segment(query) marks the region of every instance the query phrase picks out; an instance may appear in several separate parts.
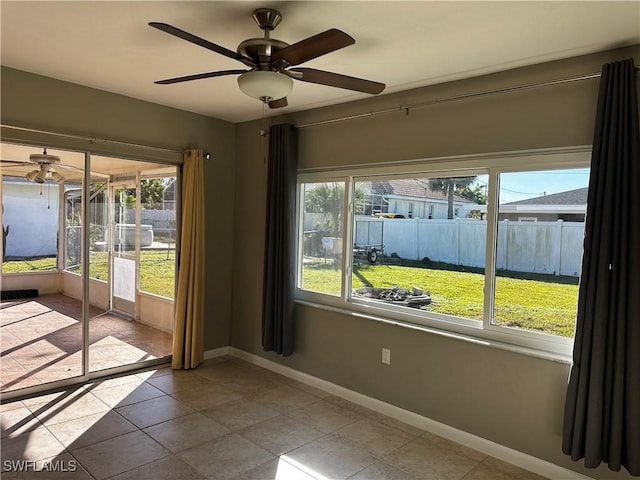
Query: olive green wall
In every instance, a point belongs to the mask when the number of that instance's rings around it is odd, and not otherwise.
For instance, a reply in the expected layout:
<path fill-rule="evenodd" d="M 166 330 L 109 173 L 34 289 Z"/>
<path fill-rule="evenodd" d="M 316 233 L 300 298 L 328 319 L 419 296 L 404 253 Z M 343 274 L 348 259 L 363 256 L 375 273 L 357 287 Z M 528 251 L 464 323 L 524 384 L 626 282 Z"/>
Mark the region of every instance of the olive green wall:
<path fill-rule="evenodd" d="M 233 279 L 232 346 L 266 358 L 509 447 L 597 478 L 631 478 L 626 472 L 612 473 L 605 467 L 588 471 L 564 456 L 560 450 L 563 402 L 570 365 L 428 333 L 302 305 L 295 310 L 295 354 L 285 358 L 262 352 L 260 337 L 266 167 L 263 160 L 259 121 L 238 125 L 236 141 L 236 171 Z M 592 142 L 598 86 L 597 79 L 480 97 L 374 116 L 299 130 L 300 168 L 343 166 L 467 154 L 587 145 Z M 519 69 L 272 119 L 272 123 L 291 122 L 297 125 L 430 101 L 439 98 L 601 71 L 602 63 L 632 57 L 640 60 L 640 46 Z M 381 346 L 391 349 L 391 366 L 381 365 Z"/>
<path fill-rule="evenodd" d="M 235 126 L 227 122 L 167 107 L 8 68 L 1 67 L 1 124 L 140 144 L 173 148 L 179 150 L 186 148 L 201 148 L 212 153 L 213 158 L 205 163 L 206 227 L 207 249 L 205 286 L 207 295 L 204 349 L 210 349 L 229 345 L 231 303 L 232 234 L 235 163 Z M 3 139 L 32 142 L 36 145 L 84 150 L 88 149 L 96 153 L 119 154 L 126 158 L 173 159 L 180 158 L 181 154 L 173 154 L 100 142 L 90 142 L 2 129 Z"/>

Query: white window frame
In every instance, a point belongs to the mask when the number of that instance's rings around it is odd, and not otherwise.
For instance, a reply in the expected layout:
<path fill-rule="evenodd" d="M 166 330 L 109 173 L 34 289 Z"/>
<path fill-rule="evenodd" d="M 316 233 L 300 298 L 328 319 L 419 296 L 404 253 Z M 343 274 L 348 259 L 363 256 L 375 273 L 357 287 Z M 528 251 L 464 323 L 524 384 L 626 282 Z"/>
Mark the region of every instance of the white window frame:
<path fill-rule="evenodd" d="M 568 362 L 572 354 L 573 339 L 544 333 L 492 324 L 492 318 L 495 284 L 496 237 L 498 216 L 499 174 L 505 173 L 549 170 L 560 170 L 590 167 L 591 146 L 565 148 L 418 160 L 391 165 L 359 166 L 330 170 L 299 171 L 297 184 L 327 182 L 345 182 L 341 295 L 337 296 L 310 291 L 299 288 L 301 271 L 297 272 L 296 300 L 322 308 L 328 308 L 377 320 L 432 330 L 447 335 L 462 335 L 469 340 L 519 351 L 552 356 Z M 481 321 L 422 311 L 417 312 L 407 308 L 368 301 L 351 297 L 353 224 L 354 213 L 352 208 L 355 182 L 385 177 L 405 178 L 449 176 L 450 175 L 488 175 L 487 235 L 485 261 L 484 315 Z M 298 247 L 298 266 L 302 260 L 302 249 Z M 302 222 L 303 209 L 298 209 L 298 222 Z M 297 228 L 300 243 L 301 229 Z"/>

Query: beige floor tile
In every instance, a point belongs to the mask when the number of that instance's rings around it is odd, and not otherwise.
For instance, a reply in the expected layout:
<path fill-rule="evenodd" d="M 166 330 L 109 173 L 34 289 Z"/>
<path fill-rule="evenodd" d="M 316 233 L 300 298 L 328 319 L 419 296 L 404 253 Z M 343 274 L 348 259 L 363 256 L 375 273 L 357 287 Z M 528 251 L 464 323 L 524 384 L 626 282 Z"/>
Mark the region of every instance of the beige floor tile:
<path fill-rule="evenodd" d="M 369 417 L 370 418 L 391 427 L 395 428 L 411 435 L 414 437 L 418 437 L 426 432 L 424 430 L 417 427 L 385 415 L 381 414 L 377 412 L 373 412 Z"/>
<path fill-rule="evenodd" d="M 135 426 L 118 414 L 113 411 L 107 411 L 75 419 L 49 426 L 48 429 L 63 445 L 69 449 L 75 449 L 96 443 L 137 430 Z"/>
<path fill-rule="evenodd" d="M 488 456 L 487 458 L 467 474 L 463 480 L 543 480 L 545 478 L 510 464 Z"/>
<path fill-rule="evenodd" d="M 141 384 L 133 383 L 126 383 L 114 386 L 110 388 L 102 388 L 97 390 L 92 390 L 92 393 L 103 402 L 112 408 L 129 405 L 154 398 L 163 396 L 166 394 L 157 388 L 145 382 Z"/>
<path fill-rule="evenodd" d="M 146 382 L 150 384 L 166 393 L 171 394 L 183 390 L 195 390 L 203 387 L 209 385 L 209 381 L 201 376 L 189 371 L 174 371 L 169 374 L 148 379 Z"/>
<path fill-rule="evenodd" d="M 352 411 L 321 399 L 320 401 L 298 408 L 289 412 L 288 415 L 292 418 L 308 425 L 324 433 L 331 433 L 362 418 L 362 416 Z"/>
<path fill-rule="evenodd" d="M 201 411 L 224 404 L 231 401 L 239 401 L 243 396 L 221 384 L 215 383 L 209 383 L 196 390 L 180 390 L 170 395 L 194 410 Z"/>
<path fill-rule="evenodd" d="M 363 418 L 333 433 L 352 444 L 361 446 L 374 455 L 380 457 L 385 455 L 407 443 L 414 437 L 406 433 L 378 422 L 369 418 Z"/>
<path fill-rule="evenodd" d="M 473 460 L 480 462 L 484 460 L 487 456 L 479 451 L 469 448 L 455 442 L 453 442 L 437 435 L 425 431 L 420 438 L 430 445 L 439 446 L 452 450 Z"/>
<path fill-rule="evenodd" d="M 5 461 L 11 461 L 24 460 L 35 461 L 57 456 L 63 452 L 65 448 L 46 428 L 42 427 L 19 435 L 15 437 L 6 437 L 1 440 L 1 447 L 0 449 L 3 466 Z"/>
<path fill-rule="evenodd" d="M 141 431 L 135 431 L 117 437 L 71 451 L 72 455 L 83 465 L 91 475 L 98 479 L 104 479 L 151 462 L 166 456 L 171 453 Z"/>
<path fill-rule="evenodd" d="M 133 469 L 111 478 L 110 480 L 203 480 L 206 478 L 189 465 L 174 455 L 171 455 L 142 466 Z"/>
<path fill-rule="evenodd" d="M 289 384 L 289 386 L 299 389 L 306 392 L 319 398 L 325 399 L 333 395 L 325 391 L 298 381 L 292 380 Z"/>
<path fill-rule="evenodd" d="M 146 428 L 144 432 L 174 453 L 194 447 L 211 441 L 224 435 L 229 433 L 228 429 L 215 421 L 200 413 L 194 413 L 189 415 L 176 418 L 163 423 Z"/>
<path fill-rule="evenodd" d="M 301 407 L 318 401 L 318 398 L 301 390 L 286 385 L 282 385 L 260 390 L 250 396 L 251 399 L 264 404 L 273 409 L 281 413 L 285 413 L 289 412 L 293 409 Z"/>
<path fill-rule="evenodd" d="M 231 480 L 315 480 L 315 478 L 282 459 L 277 458 L 266 463 L 232 478 Z"/>
<path fill-rule="evenodd" d="M 345 479 L 365 468 L 377 460 L 364 449 L 350 444 L 339 438 L 332 435 L 327 435 L 290 452 L 281 457 L 286 461 L 314 476 L 319 476 L 334 479 Z"/>
<path fill-rule="evenodd" d="M 205 377 L 219 383 L 232 382 L 241 377 L 253 374 L 255 370 L 243 364 L 240 364 L 231 360 L 225 359 L 224 361 L 212 362 L 207 361 L 194 370 L 194 373 Z"/>
<path fill-rule="evenodd" d="M 306 444 L 322 436 L 323 433 L 306 424 L 300 422 L 283 415 L 266 420 L 238 432 L 244 437 L 263 448 L 277 455 L 283 454 Z"/>
<path fill-rule="evenodd" d="M 179 457 L 209 479 L 226 479 L 248 471 L 274 458 L 272 454 L 236 434 L 232 434 L 222 438 L 182 452 L 178 454 Z"/>
<path fill-rule="evenodd" d="M 263 404 L 243 398 L 233 401 L 201 411 L 202 413 L 214 419 L 231 430 L 239 430 L 279 415 L 279 413 Z"/>
<path fill-rule="evenodd" d="M 24 403 L 20 401 L 14 401 L 10 402 L 6 402 L 0 403 L 0 412 L 5 412 L 10 410 L 17 409 L 24 407 Z"/>
<path fill-rule="evenodd" d="M 375 412 L 369 409 L 334 395 L 330 395 L 325 398 L 326 402 L 327 401 L 335 404 L 342 407 L 353 411 L 358 414 L 362 416 L 369 416 Z"/>
<path fill-rule="evenodd" d="M 473 460 L 439 443 L 430 443 L 421 438 L 412 440 L 408 443 L 383 458 L 385 462 L 395 467 L 423 477 L 444 480 L 460 479 L 478 465 L 479 461 Z"/>
<path fill-rule="evenodd" d="M 390 465 L 382 461 L 378 461 L 362 470 L 356 474 L 349 478 L 349 480 L 425 480 L 425 477 L 404 471 Z"/>
<path fill-rule="evenodd" d="M 115 411 L 140 428 L 144 428 L 157 424 L 185 415 L 192 414 L 194 410 L 187 406 L 168 396 L 162 396 L 130 405 L 116 408 Z"/>
<path fill-rule="evenodd" d="M 17 408 L 4 411 L 0 414 L 1 437 L 15 436 L 42 426 L 39 420 L 23 404 L 19 403 L 19 407 Z"/>
<path fill-rule="evenodd" d="M 31 301 L 8 307 L 6 301 L 2 303 L 3 340 L 1 346 L 3 361 L 0 383 L 3 391 L 38 385 L 78 375 L 81 369 L 81 361 L 77 354 L 81 347 L 81 326 L 80 321 L 81 305 L 79 301 L 57 294 L 53 295 L 43 295 Z M 142 324 L 103 314 L 103 310 L 92 308 L 91 315 L 101 315 L 90 320 L 90 365 L 91 371 L 127 364 L 140 359 L 165 356 L 171 354 L 171 335 Z M 9 370 L 8 366 L 21 367 Z"/>
<path fill-rule="evenodd" d="M 47 426 L 65 422 L 74 419 L 98 413 L 105 413 L 109 410 L 108 406 L 89 392 L 83 389 L 78 389 L 69 394 L 63 394 L 59 396 L 54 400 L 44 405 L 38 405 L 34 413 L 43 424 Z"/>
<path fill-rule="evenodd" d="M 175 371 L 169 366 L 163 366 L 156 368 L 138 372 L 135 376 L 145 381 L 152 378 L 157 378 L 166 375 L 171 374 Z"/>
<path fill-rule="evenodd" d="M 226 478 L 238 480 L 291 478 L 305 480 L 313 478 L 372 480 L 462 479 L 467 480 L 542 480 L 538 476 L 407 424 L 245 362 L 223 357 L 210 360 L 194 371 L 175 371 L 166 367 L 114 378 L 70 390 L 0 406 L 2 432 L 2 459 L 44 461 L 54 459 L 79 460 L 80 469 L 50 475 L 39 472 L 37 478 L 138 480 L 153 479 L 196 480 Z M 117 342 L 134 334 L 128 331 L 123 334 L 116 331 L 100 340 L 100 354 L 108 358 Z M 56 348 L 72 345 L 79 331 L 76 327 L 55 333 Z M 19 378 L 26 370 L 17 360 L 9 358 L 1 368 Z M 5 472 L 2 478 L 33 479 L 34 472 Z M 56 363 L 56 367 L 72 367 L 79 357 L 75 352 Z M 24 329 L 17 332 L 24 337 L 34 333 Z M 23 356 L 24 365 L 32 365 L 32 359 Z M 0 376 L 0 385 L 8 379 Z M 122 327 L 131 328 L 131 321 Z"/>

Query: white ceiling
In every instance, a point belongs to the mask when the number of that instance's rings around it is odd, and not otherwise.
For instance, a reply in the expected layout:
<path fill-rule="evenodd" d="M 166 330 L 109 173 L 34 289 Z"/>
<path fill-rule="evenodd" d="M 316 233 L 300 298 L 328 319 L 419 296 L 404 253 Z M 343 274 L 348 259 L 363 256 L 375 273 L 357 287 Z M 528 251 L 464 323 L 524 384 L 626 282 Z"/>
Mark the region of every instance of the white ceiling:
<path fill-rule="evenodd" d="M 155 80 L 217 70 L 244 68 L 242 64 L 147 26 L 150 21 L 164 22 L 233 50 L 244 39 L 263 36 L 250 14 L 257 7 L 277 8 L 283 15 L 283 20 L 271 36 L 291 44 L 335 26 L 356 38 L 356 44 L 308 62 L 306 66 L 387 83 L 384 94 L 633 44 L 640 43 L 640 2 L 587 1 L 551 2 L 512 1 L 495 2 L 421 1 L 325 1 L 267 2 L 245 1 L 220 2 L 154 1 L 94 1 L 46 2 L 1 0 L 1 63 L 6 66 L 235 122 L 258 118 L 263 114 L 260 102 L 245 96 L 238 89 L 235 75 L 171 85 L 154 85 Z M 275 110 L 269 114 L 292 112 L 364 98 L 368 95 L 296 81 L 287 108 Z"/>

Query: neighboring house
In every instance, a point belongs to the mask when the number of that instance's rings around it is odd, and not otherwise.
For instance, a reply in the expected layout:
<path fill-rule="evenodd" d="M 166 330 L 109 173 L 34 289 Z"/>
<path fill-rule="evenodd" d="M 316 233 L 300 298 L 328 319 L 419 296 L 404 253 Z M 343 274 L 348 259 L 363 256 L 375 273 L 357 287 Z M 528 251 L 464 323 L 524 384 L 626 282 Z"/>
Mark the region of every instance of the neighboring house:
<path fill-rule="evenodd" d="M 402 215 L 408 218 L 447 219 L 448 203 L 447 196 L 444 192 L 433 190 L 430 186 L 428 179 L 395 179 L 393 180 L 360 182 L 358 186 L 364 193 L 362 208 L 359 213 L 365 215 L 374 215 L 380 213 L 390 213 Z M 466 218 L 469 212 L 477 208 L 478 204 L 458 195 L 454 195 L 453 208 L 454 218 Z"/>
<path fill-rule="evenodd" d="M 587 187 L 576 189 L 507 203 L 500 205 L 499 220 L 530 221 L 554 221 L 561 220 L 571 222 L 584 222 L 585 218 L 587 202 Z"/>

